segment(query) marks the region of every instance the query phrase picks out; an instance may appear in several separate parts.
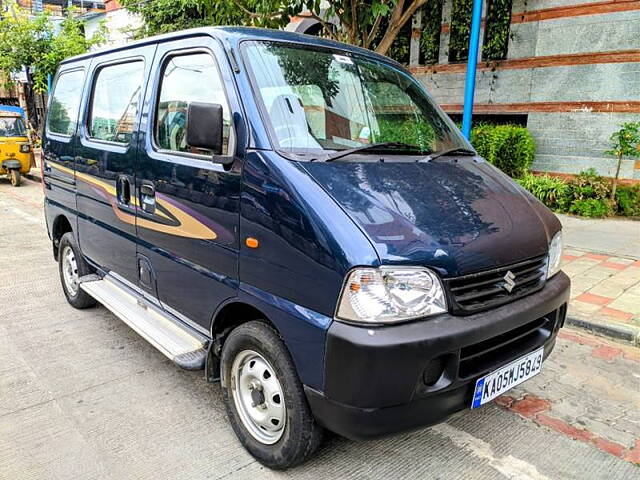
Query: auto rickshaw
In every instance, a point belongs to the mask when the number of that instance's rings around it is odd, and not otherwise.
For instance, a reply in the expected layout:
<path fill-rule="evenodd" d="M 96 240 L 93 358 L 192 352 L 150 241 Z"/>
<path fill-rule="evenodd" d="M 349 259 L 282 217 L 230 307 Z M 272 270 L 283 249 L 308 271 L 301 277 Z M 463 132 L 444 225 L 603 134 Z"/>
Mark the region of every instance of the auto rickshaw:
<path fill-rule="evenodd" d="M 6 174 L 9 178 L 12 185 L 16 187 L 20 185 L 21 181 L 21 174 L 25 174 L 29 172 L 35 161 L 33 150 L 22 116 L 18 113 L 0 110 L 0 174 Z"/>

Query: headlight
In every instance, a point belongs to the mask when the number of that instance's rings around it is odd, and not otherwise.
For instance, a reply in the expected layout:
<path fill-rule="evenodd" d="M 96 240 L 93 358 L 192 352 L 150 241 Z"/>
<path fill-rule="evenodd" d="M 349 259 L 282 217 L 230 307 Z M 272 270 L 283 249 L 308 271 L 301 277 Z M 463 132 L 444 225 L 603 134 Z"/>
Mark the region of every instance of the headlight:
<path fill-rule="evenodd" d="M 358 268 L 349 273 L 341 295 L 336 315 L 338 319 L 357 322 L 374 323 L 392 323 L 446 312 L 446 302 L 444 292 L 439 278 L 432 271 L 422 268 L 400 267 L 383 267 L 379 268 Z"/>
<path fill-rule="evenodd" d="M 550 278 L 554 275 L 560 271 L 561 265 L 562 247 L 563 249 L 562 240 L 562 233 L 560 230 L 553 238 L 550 243 L 549 248 L 548 269 L 547 278 Z"/>
<path fill-rule="evenodd" d="M 28 144 L 20 144 L 20 152 L 23 153 L 29 153 L 31 149 L 30 145 Z"/>

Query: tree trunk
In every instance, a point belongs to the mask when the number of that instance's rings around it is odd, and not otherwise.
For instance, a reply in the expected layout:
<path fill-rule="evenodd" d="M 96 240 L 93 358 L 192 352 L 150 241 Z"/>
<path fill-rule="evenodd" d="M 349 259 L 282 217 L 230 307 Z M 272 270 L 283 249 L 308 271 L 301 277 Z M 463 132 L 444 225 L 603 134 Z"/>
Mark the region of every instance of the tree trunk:
<path fill-rule="evenodd" d="M 378 53 L 385 55 L 395 40 L 398 34 L 407 21 L 410 21 L 417 9 L 423 6 L 428 0 L 414 0 L 406 9 L 403 9 L 404 2 L 398 1 L 394 10 L 391 15 L 385 34 L 375 50 Z"/>
<path fill-rule="evenodd" d="M 610 199 L 612 203 L 615 202 L 615 194 L 616 192 L 619 175 L 622 159 L 622 154 L 619 154 L 617 157 L 618 160 L 617 165 L 615 176 L 612 183 L 612 187 Z"/>
<path fill-rule="evenodd" d="M 376 48 L 375 51 L 380 54 L 385 55 L 395 40 L 401 28 L 395 26 L 389 25 L 382 39 Z"/>

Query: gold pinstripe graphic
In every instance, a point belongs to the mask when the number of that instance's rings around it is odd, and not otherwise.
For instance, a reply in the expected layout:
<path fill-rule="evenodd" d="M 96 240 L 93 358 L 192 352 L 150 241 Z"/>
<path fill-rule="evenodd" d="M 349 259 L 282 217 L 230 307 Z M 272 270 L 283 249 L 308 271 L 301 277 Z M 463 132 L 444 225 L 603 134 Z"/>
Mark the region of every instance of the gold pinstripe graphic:
<path fill-rule="evenodd" d="M 171 217 L 167 215 L 162 211 L 158 211 L 158 215 L 168 220 L 175 220 L 178 225 L 169 225 L 138 217 L 136 226 L 164 233 L 188 238 L 213 240 L 217 238 L 217 234 L 210 228 L 178 207 L 168 202 L 161 199 L 156 199 L 156 203 L 171 215 Z M 121 210 L 117 207 L 115 200 L 116 196 L 116 191 L 115 187 L 104 181 L 98 179 L 91 175 L 73 170 L 73 169 L 49 162 L 49 166 L 54 168 L 71 176 L 75 176 L 76 180 L 80 180 L 98 188 L 108 195 L 109 201 L 116 216 L 122 221 L 130 225 L 136 225 L 136 216 Z M 138 205 L 138 200 L 134 197 L 132 201 L 134 205 Z"/>

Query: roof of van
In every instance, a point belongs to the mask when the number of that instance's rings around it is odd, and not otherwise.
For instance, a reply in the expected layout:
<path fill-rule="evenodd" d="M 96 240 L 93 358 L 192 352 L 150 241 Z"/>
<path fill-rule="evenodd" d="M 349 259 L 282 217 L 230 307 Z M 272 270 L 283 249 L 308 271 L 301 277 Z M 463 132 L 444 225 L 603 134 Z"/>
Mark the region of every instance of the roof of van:
<path fill-rule="evenodd" d="M 119 46 L 104 48 L 66 59 L 61 64 L 66 64 L 100 55 L 129 49 L 170 40 L 193 37 L 200 35 L 208 35 L 221 40 L 227 40 L 232 47 L 237 47 L 238 43 L 245 40 L 264 40 L 294 42 L 342 50 L 352 53 L 374 57 L 393 63 L 402 68 L 399 63 L 389 58 L 366 49 L 314 36 L 280 30 L 251 27 L 227 26 L 207 27 L 195 28 L 149 37 Z"/>

